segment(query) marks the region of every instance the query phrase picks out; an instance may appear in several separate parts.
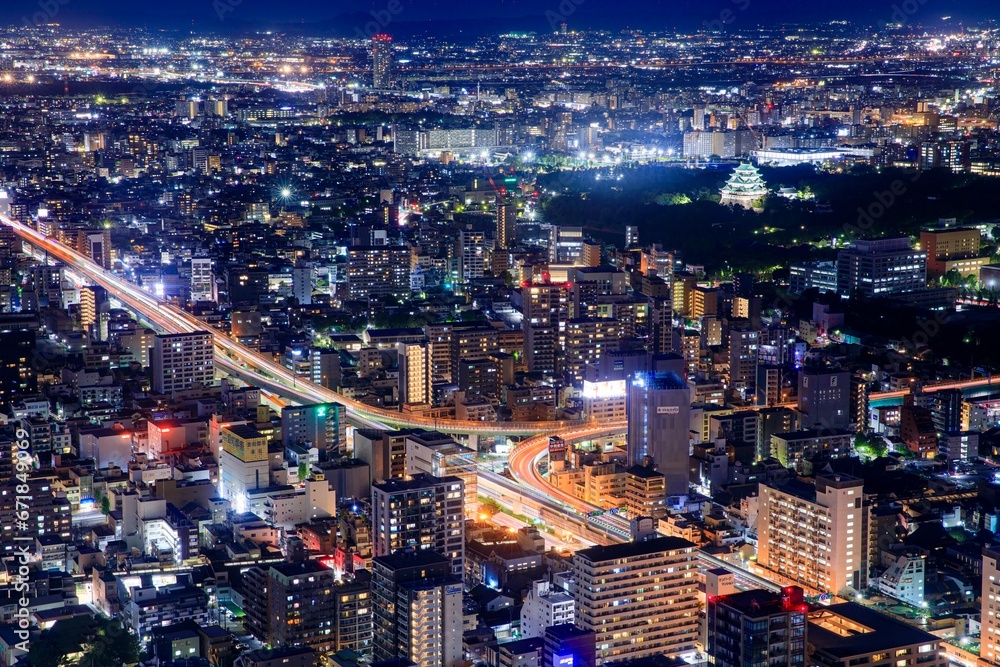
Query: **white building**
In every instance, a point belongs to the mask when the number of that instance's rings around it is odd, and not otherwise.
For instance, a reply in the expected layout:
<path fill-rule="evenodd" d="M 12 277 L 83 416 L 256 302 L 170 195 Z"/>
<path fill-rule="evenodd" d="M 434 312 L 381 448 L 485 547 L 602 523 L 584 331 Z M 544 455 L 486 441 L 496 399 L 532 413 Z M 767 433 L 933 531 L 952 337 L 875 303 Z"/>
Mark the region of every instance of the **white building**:
<path fill-rule="evenodd" d="M 869 510 L 863 499 L 863 480 L 844 474 L 816 476 L 814 486 L 796 479 L 780 485 L 760 484 L 758 524 L 758 566 L 810 588 L 825 593 L 838 594 L 845 589 L 862 590 L 867 587 L 868 560 L 867 555 L 866 514 Z"/>
<path fill-rule="evenodd" d="M 551 626 L 575 622 L 575 602 L 573 597 L 559 589 L 553 589 L 547 580 L 533 582 L 532 588 L 528 591 L 521 609 L 521 638 L 526 638 L 544 637 L 545 629 Z"/>
<path fill-rule="evenodd" d="M 660 537 L 643 541 L 593 547 L 576 552 L 573 558 L 575 613 L 577 627 L 595 632 L 597 663 L 663 655 L 670 657 L 693 657 L 700 636 L 697 549 L 693 543 L 677 537 Z"/>
<path fill-rule="evenodd" d="M 887 596 L 920 607 L 924 601 L 925 563 L 925 557 L 916 555 L 909 556 L 903 555 L 878 578 L 878 587 L 881 593 Z"/>
<path fill-rule="evenodd" d="M 209 258 L 193 258 L 191 265 L 191 284 L 190 288 L 191 294 L 190 300 L 194 302 L 205 301 L 217 302 L 217 294 L 215 280 L 212 268 L 212 260 Z"/>

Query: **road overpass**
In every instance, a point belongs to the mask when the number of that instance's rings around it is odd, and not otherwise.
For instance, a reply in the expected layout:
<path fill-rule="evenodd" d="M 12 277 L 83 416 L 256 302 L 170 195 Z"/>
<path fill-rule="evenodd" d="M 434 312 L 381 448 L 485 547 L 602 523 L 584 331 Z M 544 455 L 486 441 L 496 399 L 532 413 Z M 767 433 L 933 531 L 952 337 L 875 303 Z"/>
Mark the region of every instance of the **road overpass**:
<path fill-rule="evenodd" d="M 108 271 L 87 257 L 21 223 L 0 214 L 0 223 L 8 226 L 21 238 L 105 289 L 117 300 L 163 331 L 171 333 L 184 333 L 206 330 L 214 334 L 215 356 L 220 367 L 254 385 L 259 385 L 275 394 L 299 403 L 336 403 L 346 407 L 350 417 L 400 428 L 428 429 L 459 436 L 497 436 L 523 437 L 562 432 L 580 426 L 580 422 L 564 421 L 512 422 L 441 419 L 409 414 L 367 405 L 298 376 L 290 370 L 228 337 L 182 309 L 156 297 L 134 284 Z"/>

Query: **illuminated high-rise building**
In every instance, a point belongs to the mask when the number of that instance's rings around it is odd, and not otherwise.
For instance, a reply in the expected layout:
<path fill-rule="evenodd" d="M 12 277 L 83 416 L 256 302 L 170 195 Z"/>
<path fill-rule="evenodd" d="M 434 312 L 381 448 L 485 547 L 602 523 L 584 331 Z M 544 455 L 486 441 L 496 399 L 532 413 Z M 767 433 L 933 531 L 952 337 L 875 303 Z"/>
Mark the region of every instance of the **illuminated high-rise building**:
<path fill-rule="evenodd" d="M 409 479 L 392 479 L 372 485 L 372 542 L 375 556 L 385 556 L 404 548 L 433 550 L 451 560 L 453 573 L 460 575 L 464 572 L 465 526 L 464 502 L 465 498 L 465 484 L 456 476 L 437 477 L 418 472 Z"/>
<path fill-rule="evenodd" d="M 177 391 L 188 389 L 195 385 L 211 386 L 214 382 L 214 350 L 212 333 L 206 330 L 188 333 L 156 335 L 151 352 L 150 359 L 152 370 L 152 389 L 158 393 L 167 394 Z"/>
<path fill-rule="evenodd" d="M 391 36 L 384 34 L 377 34 L 372 39 L 373 85 L 374 89 L 383 89 L 391 87 L 392 81 L 392 40 Z"/>
<path fill-rule="evenodd" d="M 516 205 L 509 203 L 505 204 L 502 203 L 498 205 L 496 214 L 497 218 L 496 223 L 496 249 L 507 249 L 513 246 L 515 241 L 515 229 L 517 213 Z"/>
<path fill-rule="evenodd" d="M 847 587 L 864 591 L 868 585 L 868 566 L 867 531 L 869 507 L 863 497 L 863 480 L 844 474 L 822 474 L 816 476 L 813 485 L 796 479 L 781 483 L 761 483 L 759 492 L 758 565 L 769 572 L 825 593 L 837 594 Z"/>
<path fill-rule="evenodd" d="M 576 552 L 573 557 L 575 616 L 576 626 L 595 632 L 598 663 L 664 655 L 671 657 L 694 654 L 699 637 L 699 613 L 696 545 L 679 537 L 658 537 L 643 541 L 587 548 Z"/>
<path fill-rule="evenodd" d="M 668 495 L 685 495 L 688 491 L 688 477 L 690 414 L 690 390 L 686 382 L 672 371 L 639 372 L 632 377 L 627 389 L 628 459 L 630 465 L 644 465 L 649 457 L 655 465 L 658 471 L 666 476 Z"/>

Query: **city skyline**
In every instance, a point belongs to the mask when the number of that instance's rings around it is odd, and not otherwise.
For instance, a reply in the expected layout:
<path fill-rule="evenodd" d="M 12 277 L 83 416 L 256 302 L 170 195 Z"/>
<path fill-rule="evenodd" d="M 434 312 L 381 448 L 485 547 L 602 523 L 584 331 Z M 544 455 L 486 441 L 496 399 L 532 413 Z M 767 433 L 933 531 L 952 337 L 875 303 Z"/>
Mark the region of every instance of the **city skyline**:
<path fill-rule="evenodd" d="M 719 5 L 561 0 L 557 4 L 370 1 L 322 7 L 229 0 L 137 7 L 110 0 L 32 0 L 23 16 L 0 26 L 0 595 L 1 667 L 1000 667 L 1000 133 L 1000 30 L 980 3 L 910 0 L 801 7 L 782 0 L 726 0 Z"/>

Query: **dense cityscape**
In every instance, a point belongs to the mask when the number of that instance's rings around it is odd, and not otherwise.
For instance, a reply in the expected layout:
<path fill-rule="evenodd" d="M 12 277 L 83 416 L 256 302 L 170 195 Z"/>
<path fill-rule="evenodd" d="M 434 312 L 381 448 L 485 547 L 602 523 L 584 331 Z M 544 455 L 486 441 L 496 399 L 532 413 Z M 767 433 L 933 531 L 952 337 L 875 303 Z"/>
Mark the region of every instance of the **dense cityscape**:
<path fill-rule="evenodd" d="M 565 0 L 544 12 L 550 31 L 403 31 L 403 0 L 389 0 L 337 35 L 305 24 L 265 30 L 234 28 L 241 0 L 213 0 L 219 29 L 61 26 L 63 0 L 41 0 L 0 35 L 0 667 L 1000 667 L 1000 382 L 1000 192 L 1000 27 L 991 22 L 919 22 L 923 1 L 886 5 L 881 22 L 757 23 L 747 0 L 710 10 L 697 28 L 605 30 L 575 24 L 581 0 Z"/>

